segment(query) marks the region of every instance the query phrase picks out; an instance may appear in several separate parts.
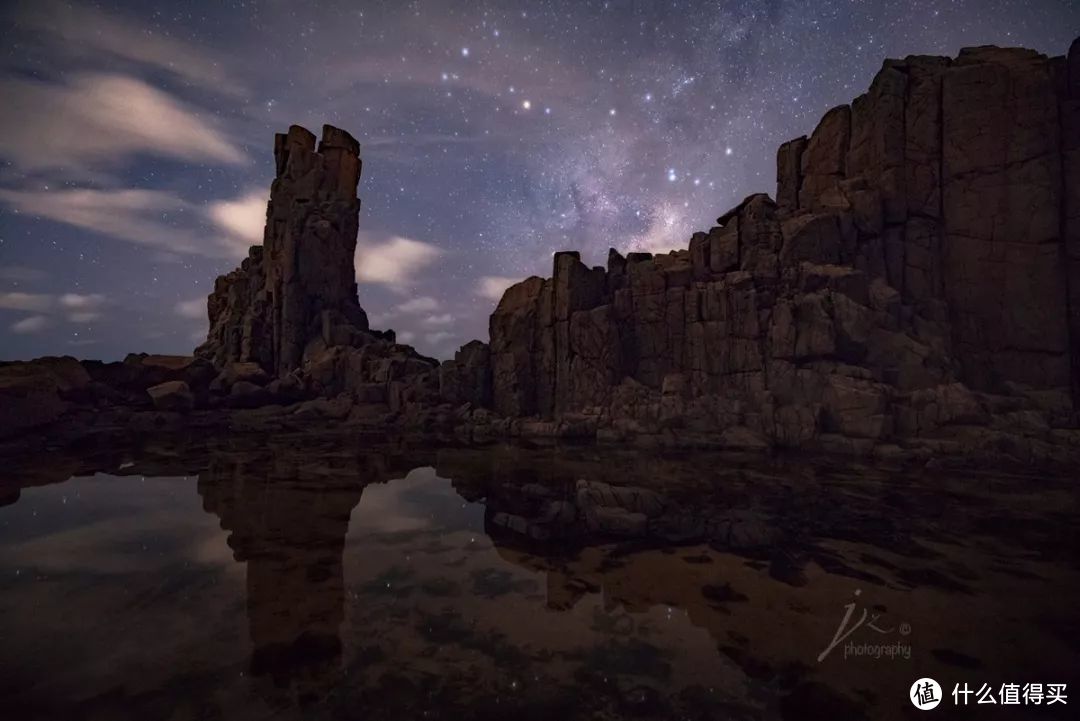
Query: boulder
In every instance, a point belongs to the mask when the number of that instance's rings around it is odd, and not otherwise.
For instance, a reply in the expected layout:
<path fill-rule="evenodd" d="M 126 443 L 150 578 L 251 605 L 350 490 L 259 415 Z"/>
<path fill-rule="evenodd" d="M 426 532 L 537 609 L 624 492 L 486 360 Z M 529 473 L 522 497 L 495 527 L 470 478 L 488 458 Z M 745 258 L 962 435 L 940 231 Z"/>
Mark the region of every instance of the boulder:
<path fill-rule="evenodd" d="M 146 389 L 155 409 L 162 411 L 185 412 L 192 410 L 194 406 L 194 396 L 186 381 L 168 381 Z"/>

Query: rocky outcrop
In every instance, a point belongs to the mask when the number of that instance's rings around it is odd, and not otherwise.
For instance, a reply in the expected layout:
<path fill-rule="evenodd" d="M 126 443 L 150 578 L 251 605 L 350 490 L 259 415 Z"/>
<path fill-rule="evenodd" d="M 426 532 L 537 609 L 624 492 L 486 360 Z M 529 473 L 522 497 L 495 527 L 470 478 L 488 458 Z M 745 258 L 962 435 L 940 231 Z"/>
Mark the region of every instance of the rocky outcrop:
<path fill-rule="evenodd" d="M 586 267 L 577 253 L 556 253 L 551 279 L 530 278 L 508 289 L 490 321 L 493 409 L 502 414 L 571 422 L 610 437 L 665 433 L 686 439 L 705 437 L 720 445 L 806 447 L 855 452 L 885 451 L 911 439 L 946 439 L 957 446 L 1051 443 L 1076 425 L 1080 329 L 1076 312 L 1079 283 L 1080 51 L 1075 42 L 1067 58 L 1047 58 L 1032 51 L 991 47 L 965 49 L 957 58 L 917 57 L 886 61 L 866 94 L 827 113 L 810 136 L 789 141 L 777 151 L 777 200 L 754 194 L 690 241 L 688 249 L 657 256 L 610 251 L 606 267 Z"/>
<path fill-rule="evenodd" d="M 276 176 L 272 184 L 262 246 L 253 246 L 239 269 L 218 278 L 208 302 L 210 329 L 207 341 L 195 354 L 211 359 L 218 367 L 237 362 L 254 362 L 274 375 L 284 375 L 300 367 L 308 342 L 322 334 L 347 342 L 368 329 L 367 317 L 357 301 L 354 261 L 360 202 L 356 195 L 361 169 L 358 142 L 345 131 L 326 125 L 317 151 L 315 135 L 300 126 L 291 126 L 287 134 L 276 134 L 274 148 Z"/>
<path fill-rule="evenodd" d="M 361 169 L 358 144 L 348 132 L 326 125 L 316 151 L 315 135 L 297 125 L 275 136 L 276 177 L 272 184 L 263 244 L 253 247 L 238 269 L 218 278 L 208 301 L 210 328 L 207 341 L 196 350 L 196 355 L 210 360 L 219 371 L 210 391 L 228 407 L 245 408 L 317 398 L 338 398 L 347 415 L 353 403 L 367 407 L 366 414 L 375 417 L 400 410 L 403 399 L 418 402 L 438 393 L 438 363 L 395 341 L 395 333 L 374 331 L 357 300 L 354 259 L 360 202 L 356 195 Z"/>

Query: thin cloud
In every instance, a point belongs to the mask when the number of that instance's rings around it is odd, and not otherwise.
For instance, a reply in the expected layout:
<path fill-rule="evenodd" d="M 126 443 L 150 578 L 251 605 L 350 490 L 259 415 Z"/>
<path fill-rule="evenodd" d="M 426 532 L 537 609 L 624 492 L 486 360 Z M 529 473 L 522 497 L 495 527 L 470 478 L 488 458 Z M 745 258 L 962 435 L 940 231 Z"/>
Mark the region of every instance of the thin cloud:
<path fill-rule="evenodd" d="M 16 190 L 0 189 L 0 201 L 20 213 L 70 225 L 117 239 L 174 253 L 233 259 L 243 257 L 252 243 L 255 203 L 252 196 L 212 203 L 206 208 L 196 206 L 169 192 L 153 190 L 127 189 Z"/>
<path fill-rule="evenodd" d="M 383 242 L 368 242 L 358 245 L 355 260 L 357 281 L 383 284 L 400 293 L 421 272 L 431 265 L 443 254 L 442 250 L 431 244 L 398 236 L 394 236 Z"/>
<path fill-rule="evenodd" d="M 207 301 L 206 297 L 200 297 L 189 300 L 178 302 L 174 308 L 174 312 L 181 317 L 191 319 L 202 319 L 207 317 Z"/>
<path fill-rule="evenodd" d="M 423 319 L 422 323 L 426 326 L 431 327 L 439 327 L 451 325 L 455 319 L 452 314 L 447 313 L 443 314 L 429 316 Z"/>
<path fill-rule="evenodd" d="M 499 301 L 508 288 L 522 279 L 502 276 L 484 276 L 479 279 L 479 284 L 475 294 L 493 301 Z"/>
<path fill-rule="evenodd" d="M 118 166 L 138 154 L 152 154 L 186 161 L 236 165 L 245 163 L 245 157 L 221 132 L 176 98 L 133 77 L 113 74 L 83 74 L 61 84 L 9 78 L 0 81 L 0 95 L 7 101 L 0 105 L 0 155 L 11 161 L 22 171 L 52 171 L 75 176 L 94 176 L 100 169 Z"/>
<path fill-rule="evenodd" d="M 408 314 L 430 312 L 439 308 L 439 302 L 434 298 L 427 296 L 419 296 L 397 306 L 397 312 Z"/>
<path fill-rule="evenodd" d="M 49 0 L 16 3 L 14 11 L 21 29 L 39 33 L 41 43 L 52 53 L 63 54 L 77 61 L 100 61 L 103 57 L 120 59 L 168 73 L 187 83 L 221 94 L 241 96 L 247 92 L 222 69 L 223 64 L 210 49 L 183 42 L 154 31 L 151 27 L 135 25 L 123 19 L 78 3 L 62 3 Z"/>
<path fill-rule="evenodd" d="M 425 335 L 425 339 L 428 344 L 435 346 L 453 337 L 452 333 L 445 331 L 439 331 L 437 332 L 429 333 Z"/>
<path fill-rule="evenodd" d="M 107 298 L 102 294 L 87 294 L 67 293 L 60 296 L 57 304 L 66 311 L 66 316 L 69 321 L 75 323 L 87 323 L 101 318 L 103 308 L 107 303 Z"/>
<path fill-rule="evenodd" d="M 100 308 L 106 301 L 106 297 L 102 294 L 87 294 L 67 293 L 60 296 L 59 303 L 63 308 L 74 310 L 90 310 Z"/>
<path fill-rule="evenodd" d="M 10 326 L 11 332 L 18 334 L 31 334 L 39 332 L 49 326 L 49 320 L 46 316 L 38 315 L 28 317 L 18 321 Z"/>
<path fill-rule="evenodd" d="M 207 215 L 211 221 L 226 233 L 226 238 L 230 245 L 235 247 L 238 255 L 246 254 L 248 247 L 262 243 L 267 209 L 267 194 L 263 191 L 251 191 L 236 199 L 213 202 L 208 206 Z"/>
<path fill-rule="evenodd" d="M 186 212 L 189 208 L 186 202 L 172 194 L 161 191 L 127 189 L 113 190 L 74 189 L 70 190 L 32 191 L 0 190 L 0 201 L 25 214 L 35 215 L 141 245 L 162 247 L 174 251 L 189 253 L 205 253 L 205 241 L 198 233 L 169 225 L 162 219 Z"/>
<path fill-rule="evenodd" d="M 36 312 L 46 312 L 53 306 L 53 296 L 45 294 L 34 294 L 19 292 L 0 293 L 0 309 Z"/>
<path fill-rule="evenodd" d="M 90 294 L 66 293 L 57 297 L 47 294 L 32 294 L 17 292 L 0 293 L 0 308 L 10 310 L 18 310 L 34 312 L 41 314 L 51 314 L 56 310 L 71 322 L 83 323 L 92 321 L 101 317 L 103 309 L 108 301 L 104 294 Z M 29 322 L 27 330 L 15 332 L 35 332 L 40 329 L 37 325 L 37 321 Z"/>

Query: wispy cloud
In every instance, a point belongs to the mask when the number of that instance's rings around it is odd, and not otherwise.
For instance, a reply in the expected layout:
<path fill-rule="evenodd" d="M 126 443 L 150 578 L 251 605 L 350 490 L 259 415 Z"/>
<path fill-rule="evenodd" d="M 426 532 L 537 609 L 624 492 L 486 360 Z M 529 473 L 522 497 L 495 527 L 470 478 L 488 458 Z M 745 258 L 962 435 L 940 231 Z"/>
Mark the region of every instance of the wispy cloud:
<path fill-rule="evenodd" d="M 161 191 L 127 189 L 117 190 L 97 190 L 85 189 L 38 191 L 22 191 L 1 189 L 0 200 L 20 212 L 67 224 L 142 245 L 162 247 L 174 251 L 188 253 L 205 252 L 205 240 L 191 229 L 175 227 L 168 222 L 171 218 L 179 218 L 191 209 L 187 203 L 173 194 Z"/>
<path fill-rule="evenodd" d="M 500 300 L 506 289 L 513 285 L 522 279 L 502 276 L 484 276 L 479 279 L 478 286 L 476 290 L 476 294 L 484 298 L 496 301 Z"/>
<path fill-rule="evenodd" d="M 163 91 L 133 77 L 113 74 L 84 74 L 75 76 L 65 83 L 52 83 L 10 78 L 0 80 L 0 93 L 6 100 L 0 107 L 0 154 L 24 172 L 49 171 L 67 176 L 94 177 L 102 170 L 118 166 L 138 154 L 151 154 L 188 161 L 236 165 L 245 162 L 245 156 L 214 125 L 201 118 L 195 110 Z"/>
<path fill-rule="evenodd" d="M 210 49 L 181 41 L 153 30 L 151 26 L 139 26 L 86 5 L 50 0 L 34 0 L 14 3 L 10 8 L 17 18 L 21 29 L 37 33 L 39 41 L 52 53 L 65 55 L 75 61 L 121 60 L 170 74 L 190 85 L 195 85 L 217 93 L 232 95 L 245 95 L 245 89 L 225 72 L 222 61 Z"/>
<path fill-rule="evenodd" d="M 426 334 L 424 338 L 427 343 L 433 346 L 437 346 L 442 343 L 452 338 L 453 334 L 447 331 L 439 331 Z"/>
<path fill-rule="evenodd" d="M 34 333 L 48 326 L 49 316 L 57 314 L 62 316 L 71 323 L 87 323 L 101 318 L 108 301 L 105 295 L 96 293 L 90 294 L 68 293 L 57 296 L 49 294 L 32 294 L 17 292 L 0 293 L 0 309 L 32 312 L 38 314 L 21 320 L 10 327 L 12 331 L 18 333 Z"/>
<path fill-rule="evenodd" d="M 436 261 L 444 253 L 441 249 L 428 243 L 398 236 L 394 236 L 382 242 L 362 242 L 358 244 L 355 261 L 357 279 L 362 282 L 368 282 L 382 284 L 403 293 L 407 285 L 414 280 L 417 275 Z"/>
<path fill-rule="evenodd" d="M 178 302 L 174 308 L 174 312 L 180 317 L 192 319 L 203 319 L 207 317 L 207 301 L 206 297 L 198 297 L 190 300 Z"/>
<path fill-rule="evenodd" d="M 217 226 L 226 232 L 226 237 L 235 243 L 238 256 L 245 254 L 250 245 L 260 244 L 263 239 L 263 231 L 265 223 L 268 197 L 266 192 L 253 190 L 236 199 L 213 202 L 208 206 L 207 215 Z"/>
<path fill-rule="evenodd" d="M 49 319 L 45 316 L 38 315 L 25 318 L 16 322 L 10 326 L 11 332 L 18 334 L 31 334 L 39 332 L 49 326 Z"/>
<path fill-rule="evenodd" d="M 432 315 L 423 319 L 422 324 L 428 327 L 443 327 L 451 325 L 455 319 L 453 315 L 448 313 L 443 314 Z"/>
<path fill-rule="evenodd" d="M 108 301 L 103 294 L 87 294 L 67 293 L 60 296 L 58 300 L 59 307 L 65 311 L 69 321 L 83 323 L 99 319 L 102 314 L 102 310 Z"/>
<path fill-rule="evenodd" d="M 0 189 L 0 201 L 18 212 L 92 231 L 112 238 L 176 253 L 200 255 L 217 258 L 239 258 L 246 254 L 248 246 L 255 242 L 255 224 L 262 226 L 265 201 L 259 201 L 263 209 L 256 220 L 254 195 L 215 202 L 203 207 L 193 204 L 170 192 L 153 190 L 125 189 L 16 190 Z"/>
<path fill-rule="evenodd" d="M 50 295 L 46 294 L 34 294 L 19 292 L 5 292 L 0 294 L 0 309 L 39 312 L 47 311 L 52 307 L 54 298 Z"/>
<path fill-rule="evenodd" d="M 401 313 L 409 314 L 418 313 L 430 312 L 439 308 L 439 303 L 436 299 L 429 296 L 421 296 L 409 300 L 397 306 L 396 310 Z"/>

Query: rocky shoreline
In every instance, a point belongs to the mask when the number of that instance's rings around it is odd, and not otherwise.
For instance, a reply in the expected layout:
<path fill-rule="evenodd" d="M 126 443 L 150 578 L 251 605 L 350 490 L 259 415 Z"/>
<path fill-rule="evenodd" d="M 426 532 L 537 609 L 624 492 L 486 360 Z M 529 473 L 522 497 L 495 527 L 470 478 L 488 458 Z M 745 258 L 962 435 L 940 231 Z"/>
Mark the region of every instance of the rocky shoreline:
<path fill-rule="evenodd" d="M 508 289 L 490 319 L 490 344 L 473 340 L 441 364 L 396 341 L 395 332 L 372 330 L 357 298 L 353 261 L 358 223 L 359 143 L 344 131 L 325 125 L 321 141 L 297 125 L 275 139 L 275 168 L 263 243 L 234 271 L 218 279 L 208 300 L 209 336 L 191 357 L 132 355 L 119 364 L 58 358 L 0 364 L 0 437 L 6 446 L 76 439 L 104 428 L 252 430 L 258 432 L 338 425 L 361 432 L 411 433 L 471 443 L 521 439 L 592 441 L 662 447 L 836 453 L 886 460 L 927 462 L 943 457 L 1067 466 L 1080 460 L 1080 53 L 1078 40 L 1065 56 L 1051 58 L 1023 49 L 968 48 L 954 58 L 914 56 L 886 62 L 866 94 L 827 113 L 812 134 L 779 147 L 776 198 L 753 194 L 680 249 L 664 255 L 610 251 L 606 267 L 587 267 L 575 252 L 555 254 L 551 279 L 529 278 Z"/>

